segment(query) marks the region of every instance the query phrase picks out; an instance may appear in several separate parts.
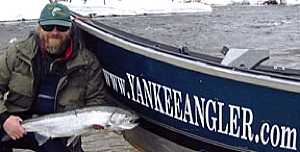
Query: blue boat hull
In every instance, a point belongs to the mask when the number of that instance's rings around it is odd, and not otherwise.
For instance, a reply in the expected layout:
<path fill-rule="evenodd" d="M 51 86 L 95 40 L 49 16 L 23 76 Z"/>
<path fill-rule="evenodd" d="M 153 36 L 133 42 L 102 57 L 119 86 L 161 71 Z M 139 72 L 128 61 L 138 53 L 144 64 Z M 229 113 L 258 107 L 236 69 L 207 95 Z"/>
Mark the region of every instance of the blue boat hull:
<path fill-rule="evenodd" d="M 220 151 L 228 150 L 235 151 L 298 151 L 300 144 L 297 139 L 300 126 L 299 115 L 300 117 L 300 94 L 295 86 L 290 89 L 282 89 L 276 86 L 276 81 L 281 84 L 291 85 L 298 86 L 298 79 L 276 77 L 271 85 L 261 85 L 252 78 L 259 74 L 266 78 L 262 81 L 267 81 L 270 76 L 250 71 L 238 71 L 237 77 L 242 77 L 243 81 L 236 79 L 231 76 L 223 76 L 218 73 L 214 74 L 207 72 L 202 72 L 197 69 L 190 68 L 189 63 L 198 62 L 178 53 L 172 53 L 161 51 L 136 43 L 126 35 L 127 39 L 120 37 L 120 35 L 116 35 L 98 24 L 93 23 L 93 28 L 109 35 L 106 39 L 89 30 L 89 24 L 80 26 L 87 44 L 87 48 L 94 51 L 102 65 L 104 70 L 104 77 L 112 95 L 121 103 L 126 105 L 134 110 L 144 119 L 141 124 L 141 127 L 191 149 L 195 150 Z M 145 51 L 158 51 L 154 57 L 129 49 L 126 43 L 133 43 L 134 46 L 146 47 Z M 220 66 L 213 64 L 205 63 L 218 69 L 224 69 L 224 75 L 231 70 L 226 67 Z M 110 36 L 115 36 L 124 41 L 124 46 L 121 42 L 115 43 L 111 43 Z M 170 55 L 183 64 L 177 64 L 169 59 Z M 167 136 L 173 133 L 172 135 L 184 140 L 173 139 Z M 180 60 L 184 57 L 184 61 Z"/>

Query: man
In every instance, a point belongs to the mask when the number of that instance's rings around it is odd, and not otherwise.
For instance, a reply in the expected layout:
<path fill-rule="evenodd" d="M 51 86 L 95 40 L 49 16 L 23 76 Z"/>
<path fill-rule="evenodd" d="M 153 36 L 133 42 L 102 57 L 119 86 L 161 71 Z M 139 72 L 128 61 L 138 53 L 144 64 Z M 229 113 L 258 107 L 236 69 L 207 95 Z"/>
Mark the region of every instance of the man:
<path fill-rule="evenodd" d="M 51 139 L 39 147 L 32 133 L 27 133 L 21 125 L 22 120 L 30 118 L 34 115 L 41 115 L 69 110 L 89 105 L 100 104 L 104 102 L 105 95 L 104 82 L 102 78 L 102 70 L 95 56 L 90 52 L 83 48 L 75 31 L 75 27 L 72 23 L 70 10 L 64 5 L 57 3 L 46 4 L 42 11 L 36 31 L 28 37 L 25 41 L 19 42 L 7 50 L 0 58 L 0 138 L 7 134 L 12 140 L 4 142 L 0 142 L 0 152 L 11 152 L 13 148 L 19 148 L 30 149 L 41 152 L 49 152 L 82 151 L 80 139 L 73 142 L 70 146 L 66 146 L 67 138 L 62 138 Z"/>

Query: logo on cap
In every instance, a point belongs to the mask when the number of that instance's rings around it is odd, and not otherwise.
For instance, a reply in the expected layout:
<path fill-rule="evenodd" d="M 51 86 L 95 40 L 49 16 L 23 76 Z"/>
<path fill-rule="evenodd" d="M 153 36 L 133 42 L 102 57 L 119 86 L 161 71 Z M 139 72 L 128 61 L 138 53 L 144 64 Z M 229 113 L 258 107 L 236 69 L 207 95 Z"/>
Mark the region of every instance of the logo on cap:
<path fill-rule="evenodd" d="M 55 7 L 52 11 L 52 16 L 54 17 L 58 15 L 64 15 L 64 14 L 61 8 L 57 7 Z"/>

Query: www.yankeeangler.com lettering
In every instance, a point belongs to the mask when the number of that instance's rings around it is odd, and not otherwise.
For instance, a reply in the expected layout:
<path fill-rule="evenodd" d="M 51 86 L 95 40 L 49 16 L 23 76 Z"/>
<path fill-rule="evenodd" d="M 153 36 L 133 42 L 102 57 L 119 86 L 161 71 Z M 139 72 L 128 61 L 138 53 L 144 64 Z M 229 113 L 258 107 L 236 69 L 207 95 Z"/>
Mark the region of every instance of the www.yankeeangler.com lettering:
<path fill-rule="evenodd" d="M 134 102 L 141 104 L 141 105 L 177 120 L 214 132 L 249 141 L 266 145 L 270 144 L 272 147 L 276 147 L 293 150 L 297 150 L 297 129 L 286 126 L 282 126 L 275 124 L 270 124 L 266 122 L 262 123 L 258 132 L 255 134 L 252 128 L 254 120 L 254 115 L 252 109 L 236 105 L 229 104 L 227 105 L 223 102 L 198 96 L 187 93 L 183 93 L 180 91 L 161 84 L 143 79 L 131 74 L 126 73 L 127 78 L 124 79 L 113 74 L 103 69 L 106 82 L 108 86 L 114 88 L 112 89 Z M 129 85 L 130 90 L 126 90 L 126 84 Z M 225 115 L 229 117 L 225 119 L 224 111 L 228 111 Z"/>

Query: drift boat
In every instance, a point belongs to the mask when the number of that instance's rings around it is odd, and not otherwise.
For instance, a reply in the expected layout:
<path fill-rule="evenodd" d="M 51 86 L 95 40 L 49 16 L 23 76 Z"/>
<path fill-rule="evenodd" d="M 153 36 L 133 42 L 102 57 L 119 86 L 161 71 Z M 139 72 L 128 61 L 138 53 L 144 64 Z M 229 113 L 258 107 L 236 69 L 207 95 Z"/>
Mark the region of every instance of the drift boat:
<path fill-rule="evenodd" d="M 221 58 L 190 52 L 184 48 L 178 48 L 156 42 L 127 33 L 93 20 L 79 18 L 74 20 L 81 31 L 82 37 L 86 43 L 86 47 L 94 52 L 103 66 L 104 78 L 112 96 L 121 104 L 128 106 L 139 114 L 142 118 L 139 127 L 130 131 L 126 131 L 124 136 L 132 145 L 144 151 L 256 151 L 298 151 L 300 144 L 297 139 L 300 126 L 299 116 L 300 112 L 300 82 L 298 70 L 259 65 L 268 58 L 269 51 L 240 49 L 222 48 L 225 58 Z"/>

